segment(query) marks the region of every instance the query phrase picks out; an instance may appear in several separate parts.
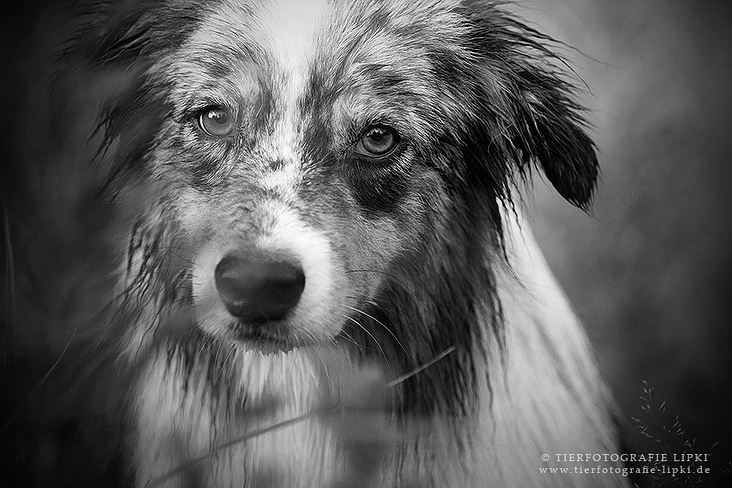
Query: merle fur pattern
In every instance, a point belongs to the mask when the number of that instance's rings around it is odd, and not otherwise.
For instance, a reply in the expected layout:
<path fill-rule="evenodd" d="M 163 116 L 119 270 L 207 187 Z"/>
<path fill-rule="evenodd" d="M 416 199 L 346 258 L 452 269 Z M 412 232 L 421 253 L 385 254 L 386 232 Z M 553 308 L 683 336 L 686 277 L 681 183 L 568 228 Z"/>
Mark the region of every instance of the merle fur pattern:
<path fill-rule="evenodd" d="M 382 270 L 353 267 L 345 272 L 379 282 L 375 294 L 356 297 L 334 341 L 357 362 L 387 362 L 395 377 L 418 367 L 453 345 L 456 352 L 394 387 L 393 410 L 401 420 L 441 415 L 449 420 L 462 444 L 471 442 L 463 421 L 480 408 L 477 383 L 491 380 L 483 366 L 489 355 L 506 353 L 502 307 L 497 297 L 495 270 L 480 263 L 504 266 L 503 215 L 513 213 L 512 195 L 525 177 L 539 167 L 564 199 L 585 210 L 589 207 L 598 174 L 597 157 L 560 59 L 551 52 L 553 41 L 525 24 L 496 2 L 472 1 L 403 3 L 362 0 L 334 21 L 331 35 L 320 39 L 297 110 L 302 134 L 303 183 L 297 189 L 303 221 L 339 232 L 345 218 L 394 221 L 401 232 L 413 234 L 408 246 L 382 258 L 387 263 Z M 201 331 L 191 310 L 194 302 L 190 264 L 198 242 L 183 225 L 176 202 L 181 187 L 210 195 L 227 194 L 235 184 L 225 163 L 255 152 L 259 139 L 275 129 L 278 118 L 277 78 L 261 48 L 247 39 L 228 39 L 229 44 L 212 43 L 209 50 L 196 52 L 202 80 L 230 79 L 236 56 L 249 57 L 263 68 L 257 98 L 238 110 L 247 123 L 239 136 L 222 144 L 199 144 L 186 125 L 202 102 L 178 99 L 172 64 L 192 35 L 221 4 L 178 0 L 126 2 L 94 8 L 69 53 L 93 69 L 121 70 L 120 90 L 109 99 L 100 128 L 105 137 L 100 157 L 109 167 L 109 192 L 134 197 L 143 202 L 131 228 L 122 299 L 112 328 L 121 343 L 123 365 L 133 378 L 161 353 L 170 364 L 182 365 L 185 389 L 227 405 L 227 416 L 236 417 L 247 400 L 236 365 L 236 345 Z M 400 129 L 405 147 L 389 164 L 374 167 L 349 151 L 349 145 L 372 118 Z M 339 108 L 351 90 L 368 94 L 366 102 L 347 114 Z M 382 37 L 401 50 L 373 53 L 372 40 Z M 251 201 L 272 196 L 252 184 Z M 130 344 L 130 329 L 145 331 L 138 343 Z M 269 161 L 272 169 L 283 162 Z"/>

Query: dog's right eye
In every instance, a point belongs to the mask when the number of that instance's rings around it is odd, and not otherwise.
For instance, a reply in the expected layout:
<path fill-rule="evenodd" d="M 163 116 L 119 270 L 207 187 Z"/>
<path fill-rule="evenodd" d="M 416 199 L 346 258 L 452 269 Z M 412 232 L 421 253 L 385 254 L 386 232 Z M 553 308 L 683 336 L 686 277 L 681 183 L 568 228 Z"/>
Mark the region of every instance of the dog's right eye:
<path fill-rule="evenodd" d="M 208 107 L 201 112 L 198 118 L 199 127 L 207 134 L 214 137 L 224 137 L 229 135 L 234 131 L 234 126 L 232 118 L 227 110 L 221 107 L 216 106 L 214 107 Z"/>

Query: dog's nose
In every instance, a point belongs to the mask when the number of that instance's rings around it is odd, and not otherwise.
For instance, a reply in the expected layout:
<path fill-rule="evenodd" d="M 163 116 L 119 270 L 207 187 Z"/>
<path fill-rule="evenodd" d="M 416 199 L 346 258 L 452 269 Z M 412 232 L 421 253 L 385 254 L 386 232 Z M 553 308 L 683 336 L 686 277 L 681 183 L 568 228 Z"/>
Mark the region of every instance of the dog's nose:
<path fill-rule="evenodd" d="M 229 312 L 234 316 L 251 323 L 259 324 L 267 321 L 280 319 L 293 309 L 299 300 L 305 285 L 305 275 L 301 265 L 282 258 L 274 258 L 258 253 L 226 255 L 215 268 L 215 283 L 220 297 Z"/>

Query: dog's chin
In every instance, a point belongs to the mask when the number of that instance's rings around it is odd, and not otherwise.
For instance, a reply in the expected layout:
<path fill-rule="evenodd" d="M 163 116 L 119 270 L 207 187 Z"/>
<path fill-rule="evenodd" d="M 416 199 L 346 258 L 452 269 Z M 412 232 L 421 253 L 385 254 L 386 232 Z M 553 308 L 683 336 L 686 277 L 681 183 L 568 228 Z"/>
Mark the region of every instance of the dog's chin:
<path fill-rule="evenodd" d="M 238 348 L 253 352 L 257 352 L 267 355 L 275 355 L 289 352 L 295 349 L 332 341 L 332 337 L 325 337 L 319 338 L 309 334 L 296 333 L 288 324 L 277 321 L 254 324 L 240 321 L 236 321 L 229 324 L 224 330 L 214 333 L 218 338 L 234 344 Z"/>

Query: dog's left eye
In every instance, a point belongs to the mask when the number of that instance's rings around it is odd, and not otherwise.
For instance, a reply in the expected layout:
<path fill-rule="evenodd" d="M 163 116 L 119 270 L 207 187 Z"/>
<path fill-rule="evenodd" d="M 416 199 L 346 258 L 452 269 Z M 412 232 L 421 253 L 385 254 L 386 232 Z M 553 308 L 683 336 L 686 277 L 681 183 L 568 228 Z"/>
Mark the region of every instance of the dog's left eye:
<path fill-rule="evenodd" d="M 232 118 L 227 110 L 221 107 L 209 107 L 201 112 L 198 119 L 198 123 L 201 129 L 208 135 L 216 137 L 222 137 L 230 135 L 234 131 L 234 126 Z"/>
<path fill-rule="evenodd" d="M 373 158 L 382 158 L 388 156 L 396 149 L 400 141 L 399 135 L 397 131 L 389 126 L 381 125 L 374 125 L 367 128 L 362 134 L 356 145 L 355 150 L 357 154 Z"/>

